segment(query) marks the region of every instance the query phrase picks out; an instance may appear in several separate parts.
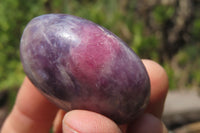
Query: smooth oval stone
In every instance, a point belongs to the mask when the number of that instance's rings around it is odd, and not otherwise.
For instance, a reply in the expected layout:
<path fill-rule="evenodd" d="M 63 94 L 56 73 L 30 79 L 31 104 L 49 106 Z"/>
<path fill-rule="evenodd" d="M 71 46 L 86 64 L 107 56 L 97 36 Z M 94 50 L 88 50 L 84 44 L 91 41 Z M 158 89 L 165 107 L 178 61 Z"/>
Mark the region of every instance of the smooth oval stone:
<path fill-rule="evenodd" d="M 21 60 L 26 74 L 31 81 L 42 93 L 45 96 L 59 107 L 67 111 L 75 109 L 80 109 L 93 111 L 104 115 L 110 118 L 119 124 L 130 122 L 136 118 L 145 108 L 148 103 L 150 94 L 150 84 L 148 75 L 145 68 L 140 59 L 121 39 L 106 29 L 88 20 L 70 15 L 62 14 L 47 14 L 35 18 L 30 21 L 24 31 L 21 40 L 20 50 Z"/>

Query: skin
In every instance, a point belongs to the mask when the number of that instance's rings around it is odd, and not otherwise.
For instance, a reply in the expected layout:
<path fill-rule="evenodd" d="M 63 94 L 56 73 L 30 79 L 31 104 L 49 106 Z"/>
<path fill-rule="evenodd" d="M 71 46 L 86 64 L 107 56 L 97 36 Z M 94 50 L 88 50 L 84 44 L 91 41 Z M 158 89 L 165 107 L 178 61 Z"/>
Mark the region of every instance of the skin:
<path fill-rule="evenodd" d="M 123 125 L 118 125 L 108 118 L 102 115 L 93 112 L 82 110 L 74 110 L 67 113 L 59 109 L 51 103 L 34 87 L 30 81 L 26 77 L 20 89 L 17 97 L 16 102 L 11 113 L 7 118 L 2 128 L 1 133 L 48 133 L 53 123 L 53 127 L 54 133 L 86 133 L 90 132 L 95 133 L 132 133 L 167 133 L 167 130 L 161 120 L 160 120 L 162 115 L 164 103 L 168 90 L 168 78 L 163 68 L 158 64 L 152 61 L 148 60 L 142 60 L 148 72 L 150 78 L 151 86 L 151 95 L 149 104 L 145 112 L 133 122 Z"/>

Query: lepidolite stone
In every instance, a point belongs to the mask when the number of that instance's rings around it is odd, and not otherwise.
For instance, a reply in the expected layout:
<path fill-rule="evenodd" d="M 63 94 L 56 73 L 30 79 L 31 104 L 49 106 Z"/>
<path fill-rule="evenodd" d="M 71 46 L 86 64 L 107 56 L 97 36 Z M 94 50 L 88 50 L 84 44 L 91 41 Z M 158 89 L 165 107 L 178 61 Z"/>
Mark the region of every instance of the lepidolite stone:
<path fill-rule="evenodd" d="M 67 111 L 74 109 L 84 109 L 100 113 L 110 118 L 119 124 L 130 122 L 132 120 L 145 109 L 149 99 L 150 91 L 150 87 L 149 78 L 144 66 L 139 58 L 122 40 L 112 33 L 104 28 L 88 20 L 69 15 L 61 14 L 46 14 L 32 19 L 26 27 L 22 35 L 20 49 L 21 59 L 25 72 L 34 85 L 50 100 L 63 109 Z"/>

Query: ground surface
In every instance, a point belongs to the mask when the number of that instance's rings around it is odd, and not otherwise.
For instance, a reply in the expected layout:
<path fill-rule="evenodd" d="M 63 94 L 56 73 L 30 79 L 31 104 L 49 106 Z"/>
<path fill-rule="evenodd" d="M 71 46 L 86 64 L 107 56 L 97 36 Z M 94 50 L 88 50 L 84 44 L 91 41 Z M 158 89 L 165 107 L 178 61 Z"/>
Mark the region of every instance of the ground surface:
<path fill-rule="evenodd" d="M 163 117 L 163 119 L 168 128 L 174 129 L 175 128 L 179 128 L 186 125 L 196 122 L 200 121 L 200 97 L 197 91 L 193 90 L 192 91 L 188 91 L 184 90 L 185 91 L 173 91 L 169 92 L 169 93 L 166 100 L 164 112 Z M 184 133 L 186 132 L 181 132 Z M 196 133 L 195 131 L 194 133 Z"/>

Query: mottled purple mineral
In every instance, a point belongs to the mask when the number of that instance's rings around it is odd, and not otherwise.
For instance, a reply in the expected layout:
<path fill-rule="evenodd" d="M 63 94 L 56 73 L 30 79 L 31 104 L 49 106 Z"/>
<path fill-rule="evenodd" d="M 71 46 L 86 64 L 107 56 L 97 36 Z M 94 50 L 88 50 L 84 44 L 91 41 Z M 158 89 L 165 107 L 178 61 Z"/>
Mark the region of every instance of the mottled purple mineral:
<path fill-rule="evenodd" d="M 21 59 L 25 72 L 34 85 L 51 101 L 61 108 L 67 111 L 75 109 L 81 109 L 93 111 L 104 115 L 110 118 L 119 124 L 130 122 L 139 114 L 143 111 L 148 103 L 150 92 L 150 84 L 148 75 L 144 66 L 138 56 L 118 37 L 106 29 L 88 20 L 69 15 L 61 14 L 47 14 L 35 18 L 31 20 L 25 29 L 22 35 L 20 49 Z"/>

